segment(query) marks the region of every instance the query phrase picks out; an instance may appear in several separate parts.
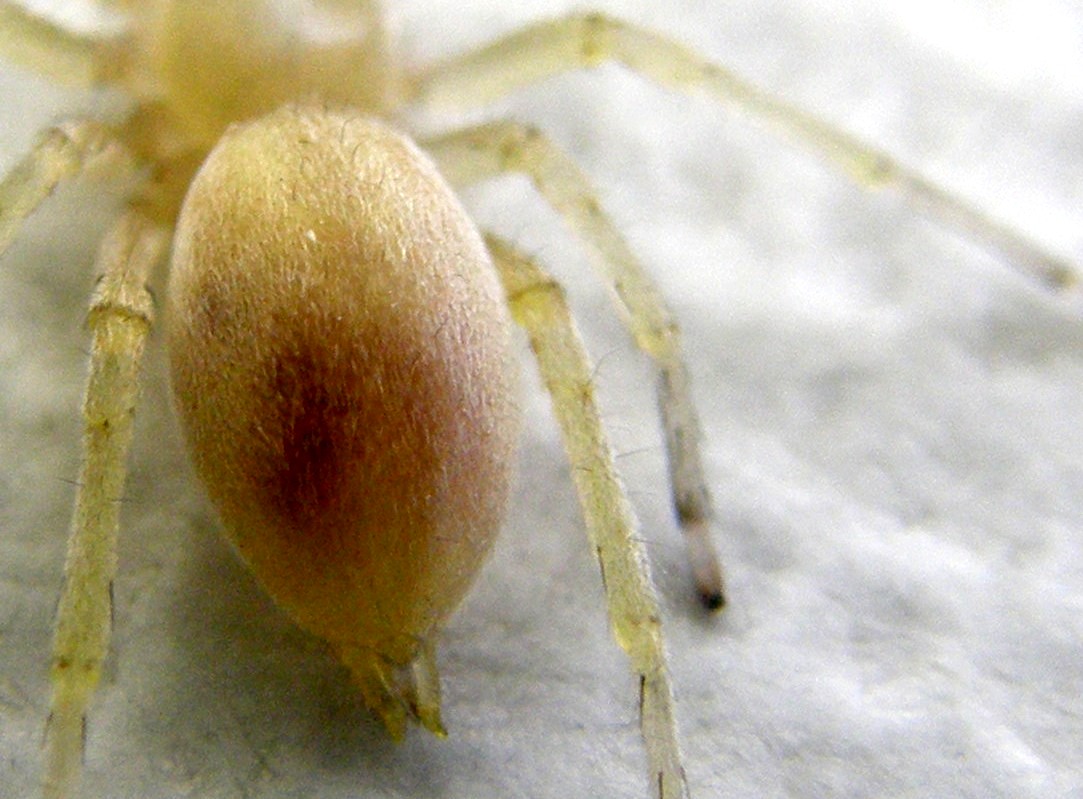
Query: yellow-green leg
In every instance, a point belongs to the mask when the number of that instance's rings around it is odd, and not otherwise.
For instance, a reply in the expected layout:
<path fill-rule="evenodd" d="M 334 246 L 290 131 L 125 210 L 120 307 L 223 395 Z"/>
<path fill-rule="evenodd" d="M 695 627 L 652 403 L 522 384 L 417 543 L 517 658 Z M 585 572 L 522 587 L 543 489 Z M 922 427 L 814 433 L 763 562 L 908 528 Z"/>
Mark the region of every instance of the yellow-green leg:
<path fill-rule="evenodd" d="M 688 795 L 677 734 L 674 703 L 661 629 L 659 608 L 633 512 L 616 473 L 612 451 L 602 427 L 593 389 L 593 368 L 568 310 L 561 287 L 531 260 L 494 236 L 486 240 L 501 275 L 513 317 L 527 332 L 557 418 L 591 542 L 600 566 L 613 635 L 628 655 L 640 683 L 641 729 L 647 752 L 650 780 L 658 799 L 679 799 Z"/>
<path fill-rule="evenodd" d="M 108 126 L 89 120 L 73 119 L 43 131 L 28 154 L 11 169 L 0 182 L 0 256 L 5 252 L 24 221 L 52 192 L 61 182 L 80 173 L 93 160 L 107 154 L 121 160 L 126 159 L 126 153 Z"/>
<path fill-rule="evenodd" d="M 712 512 L 700 455 L 700 429 L 681 348 L 679 328 L 657 287 L 599 205 L 596 193 L 580 169 L 536 129 L 509 121 L 498 121 L 444 135 L 422 143 L 454 186 L 478 182 L 510 171 L 527 174 L 537 189 L 586 244 L 617 301 L 622 318 L 638 346 L 655 361 L 660 371 L 659 398 L 667 446 L 674 506 L 685 539 L 698 595 L 706 606 L 715 610 L 724 604 L 724 585 L 709 526 Z"/>
<path fill-rule="evenodd" d="M 436 63 L 411 78 L 411 97 L 422 106 L 472 107 L 488 102 L 557 73 L 614 62 L 658 84 L 686 93 L 702 92 L 765 123 L 835 163 L 858 182 L 869 188 L 889 188 L 898 192 L 920 210 L 994 250 L 1028 274 L 1053 288 L 1069 288 L 1080 282 L 1079 268 L 1042 248 L 1019 233 L 897 161 L 888 154 L 757 87 L 679 43 L 655 33 L 598 13 L 577 13 L 533 24 L 480 48 Z"/>
<path fill-rule="evenodd" d="M 98 262 L 101 274 L 90 307 L 87 322 L 92 334 L 89 375 L 83 409 L 84 426 L 82 463 L 64 573 L 64 585 L 57 611 L 51 668 L 53 692 L 45 739 L 44 796 L 48 799 L 65 799 L 73 795 L 81 773 L 86 709 L 98 682 L 111 633 L 111 591 L 115 571 L 119 508 L 123 497 L 127 457 L 138 390 L 138 371 L 152 316 L 152 302 L 145 286 L 149 272 L 162 255 L 167 242 L 167 231 L 151 224 L 135 212 L 128 212 L 119 219 L 101 245 Z"/>
<path fill-rule="evenodd" d="M 20 3 L 9 0 L 0 0 L 0 52 L 6 61 L 16 63 L 59 82 L 76 86 L 88 87 L 115 77 L 126 64 L 122 56 L 124 49 L 124 37 L 93 37 L 66 30 L 51 21 L 28 10 Z"/>

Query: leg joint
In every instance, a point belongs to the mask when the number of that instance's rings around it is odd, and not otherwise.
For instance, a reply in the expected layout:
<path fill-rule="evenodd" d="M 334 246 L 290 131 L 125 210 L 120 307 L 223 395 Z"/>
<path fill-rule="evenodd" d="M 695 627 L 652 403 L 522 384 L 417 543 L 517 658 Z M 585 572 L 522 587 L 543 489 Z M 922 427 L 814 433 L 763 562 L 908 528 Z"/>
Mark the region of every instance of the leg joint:
<path fill-rule="evenodd" d="M 565 308 L 567 305 L 565 288 L 554 279 L 545 277 L 532 282 L 519 286 L 508 295 L 508 302 L 514 306 L 532 306 L 545 305 L 553 307 Z"/>
<path fill-rule="evenodd" d="M 508 120 L 493 123 L 486 132 L 492 136 L 501 166 L 504 171 L 529 171 L 530 164 L 536 160 L 539 148 L 544 149 L 544 135 L 537 126 Z"/>
<path fill-rule="evenodd" d="M 612 57 L 613 50 L 613 34 L 619 23 L 612 18 L 602 13 L 593 12 L 575 16 L 574 20 L 579 46 L 580 59 L 584 65 L 591 67 L 597 66 Z"/>
<path fill-rule="evenodd" d="M 87 326 L 94 331 L 107 320 L 120 320 L 137 322 L 149 327 L 153 320 L 153 301 L 150 291 L 144 286 L 130 286 L 110 275 L 104 275 L 99 278 L 87 315 Z"/>

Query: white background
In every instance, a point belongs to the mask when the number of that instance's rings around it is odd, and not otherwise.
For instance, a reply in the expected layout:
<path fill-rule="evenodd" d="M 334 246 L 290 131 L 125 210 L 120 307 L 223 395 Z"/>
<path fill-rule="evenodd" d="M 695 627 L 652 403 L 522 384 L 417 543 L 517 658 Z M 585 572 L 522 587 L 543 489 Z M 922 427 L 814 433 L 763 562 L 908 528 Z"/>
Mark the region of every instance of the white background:
<path fill-rule="evenodd" d="M 1004 263 L 888 197 L 864 194 L 816 160 L 705 100 L 674 97 L 608 67 L 524 92 L 494 110 L 540 124 L 595 177 L 604 203 L 661 284 L 684 324 L 732 603 L 721 617 L 707 619 L 691 601 L 683 551 L 669 511 L 649 367 L 628 343 L 578 246 L 519 178 L 467 196 L 479 219 L 521 241 L 568 282 L 596 359 L 603 403 L 662 594 L 693 797 L 1066 797 L 1083 793 L 1083 327 L 1081 303 L 1039 291 Z M 113 653 L 89 723 L 86 797 L 646 797 L 633 679 L 607 630 L 599 585 L 545 398 L 524 353 L 526 429 L 515 501 L 494 558 L 446 634 L 441 653 L 448 741 L 417 733 L 395 747 L 361 707 L 343 669 L 272 607 L 226 546 L 184 458 L 168 405 L 160 335 L 153 338 L 125 508 Z M 613 0 L 593 6 L 669 33 L 921 168 L 1059 252 L 1083 263 L 1083 11 L 1069 0 L 946 0 L 887 11 L 884 3 L 744 0 L 654 3 Z M 79 326 L 92 280 L 90 261 L 114 199 L 96 185 L 63 191 L 43 209 L 0 264 L 0 794 L 33 795 L 48 693 L 45 667 L 78 459 L 78 412 L 87 340 Z M 413 2 L 396 5 L 393 21 L 409 59 L 443 56 L 575 3 Z M 29 147 L 33 129 L 95 102 L 7 68 L 0 76 L 0 160 L 6 165 Z"/>

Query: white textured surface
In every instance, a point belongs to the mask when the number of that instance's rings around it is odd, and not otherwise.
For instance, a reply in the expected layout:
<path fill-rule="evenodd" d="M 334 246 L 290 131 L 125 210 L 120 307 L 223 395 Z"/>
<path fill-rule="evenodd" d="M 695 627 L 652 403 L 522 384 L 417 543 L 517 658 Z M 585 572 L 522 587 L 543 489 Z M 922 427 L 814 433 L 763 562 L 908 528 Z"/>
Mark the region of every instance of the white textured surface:
<path fill-rule="evenodd" d="M 718 540 L 729 573 L 731 608 L 708 621 L 690 602 L 682 552 L 668 509 L 649 370 L 624 338 L 576 245 L 517 179 L 469 195 L 482 221 L 519 238 L 569 282 L 599 365 L 604 403 L 662 591 L 693 797 L 1073 797 L 1083 788 L 1083 310 L 1036 290 L 995 259 L 889 198 L 864 195 L 815 161 L 706 102 L 672 97 L 608 68 L 595 75 L 562 77 L 500 105 L 500 110 L 542 125 L 596 177 L 603 199 L 682 317 L 705 429 L 708 476 L 719 507 Z M 360 707 L 341 668 L 275 611 L 222 542 L 178 445 L 155 340 L 125 510 L 113 656 L 89 724 L 86 797 L 645 797 L 632 679 L 606 630 L 599 588 L 545 400 L 527 369 L 528 425 L 515 504 L 494 558 L 447 634 L 442 653 L 449 741 L 416 734 L 394 747 Z M 946 0 L 886 12 L 880 2 L 612 2 L 597 6 L 669 32 L 898 154 L 1065 254 L 1083 262 L 1083 13 L 1069 0 Z M 76 466 L 84 339 L 80 324 L 94 242 L 109 211 L 98 188 L 70 189 L 51 201 L 0 264 L 0 795 L 32 795 L 47 697 L 45 669 Z M 573 3 L 411 2 L 394 13 L 408 51 L 418 57 L 447 53 Z M 0 75 L 0 160 L 9 165 L 39 126 L 86 101 L 9 70 Z"/>

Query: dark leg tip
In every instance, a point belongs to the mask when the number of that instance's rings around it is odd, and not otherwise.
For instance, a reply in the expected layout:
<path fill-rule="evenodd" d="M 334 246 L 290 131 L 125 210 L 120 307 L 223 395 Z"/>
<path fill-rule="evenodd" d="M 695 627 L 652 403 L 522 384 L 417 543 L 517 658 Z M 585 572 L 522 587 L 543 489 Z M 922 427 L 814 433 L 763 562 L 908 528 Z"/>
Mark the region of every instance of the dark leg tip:
<path fill-rule="evenodd" d="M 700 594 L 700 599 L 704 607 L 709 611 L 716 612 L 722 609 L 726 604 L 726 599 L 724 595 L 720 590 L 716 592 L 705 592 Z"/>

